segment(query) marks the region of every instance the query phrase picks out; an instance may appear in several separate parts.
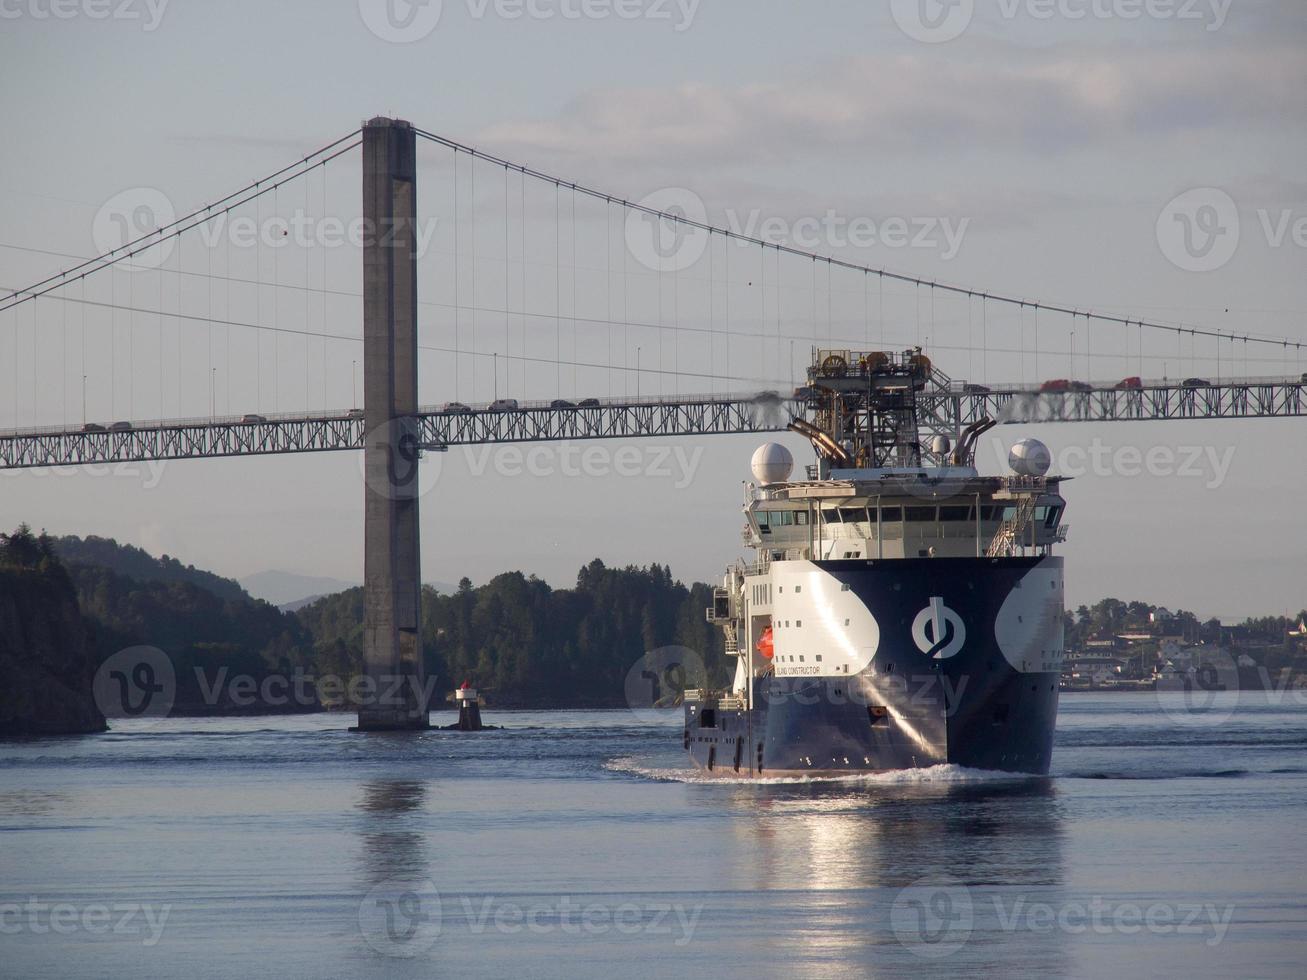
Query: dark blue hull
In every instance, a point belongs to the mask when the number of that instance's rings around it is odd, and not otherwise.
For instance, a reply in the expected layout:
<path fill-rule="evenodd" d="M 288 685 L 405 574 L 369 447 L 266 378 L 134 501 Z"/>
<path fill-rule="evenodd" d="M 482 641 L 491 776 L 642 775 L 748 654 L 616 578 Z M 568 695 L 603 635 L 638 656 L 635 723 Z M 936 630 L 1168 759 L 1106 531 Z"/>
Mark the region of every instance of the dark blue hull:
<path fill-rule="evenodd" d="M 736 700 L 707 696 L 686 701 L 684 742 L 694 765 L 725 775 L 822 775 L 878 772 L 943 764 L 1022 773 L 1047 774 L 1050 764 L 1057 711 L 1062 637 L 1061 561 L 1055 558 L 1010 558 L 828 562 L 811 563 L 866 604 L 880 633 L 875 654 L 863 669 L 843 677 L 763 676 L 754 681 L 754 708 L 746 709 Z M 958 640 L 956 651 L 939 642 L 953 638 Z M 773 671 L 797 669 L 777 662 Z"/>

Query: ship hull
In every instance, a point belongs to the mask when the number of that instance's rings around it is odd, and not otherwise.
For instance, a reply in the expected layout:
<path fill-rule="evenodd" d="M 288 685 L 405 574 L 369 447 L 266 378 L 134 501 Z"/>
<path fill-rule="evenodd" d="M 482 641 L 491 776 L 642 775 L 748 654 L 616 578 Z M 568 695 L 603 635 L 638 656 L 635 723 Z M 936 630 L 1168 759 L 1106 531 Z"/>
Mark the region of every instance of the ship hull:
<path fill-rule="evenodd" d="M 782 636 L 769 675 L 755 679 L 752 708 L 738 698 L 686 697 L 683 741 L 694 766 L 722 776 L 803 776 L 871 773 L 948 764 L 979 769 L 1046 775 L 1050 767 L 1056 719 L 1062 651 L 1062 559 L 1060 557 L 801 562 L 773 576 L 801 595 L 779 603 L 773 613 Z M 801 634 L 802 621 L 850 624 L 861 633 L 849 640 L 830 630 Z M 846 616 L 852 597 L 867 610 L 863 620 Z"/>

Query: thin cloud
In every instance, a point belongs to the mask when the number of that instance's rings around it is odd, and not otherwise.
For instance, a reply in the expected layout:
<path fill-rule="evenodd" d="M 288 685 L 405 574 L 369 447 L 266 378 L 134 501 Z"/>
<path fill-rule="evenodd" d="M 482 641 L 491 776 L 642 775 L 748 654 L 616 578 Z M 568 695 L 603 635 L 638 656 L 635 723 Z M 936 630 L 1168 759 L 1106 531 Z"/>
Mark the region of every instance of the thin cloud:
<path fill-rule="evenodd" d="M 676 160 L 679 166 L 788 163 L 813 150 L 885 153 L 962 149 L 1035 149 L 1052 154 L 1118 141 L 1158 138 L 1179 131 L 1221 130 L 1225 135 L 1251 122 L 1302 123 L 1307 111 L 1291 94 L 1307 90 L 1307 61 L 1297 45 L 1197 50 L 1135 48 L 1033 50 L 986 44 L 985 56 L 957 60 L 935 52 L 857 57 L 772 81 L 726 86 L 696 83 L 589 92 L 552 119 L 501 123 L 484 130 L 480 139 L 506 152 L 646 167 L 653 160 Z"/>

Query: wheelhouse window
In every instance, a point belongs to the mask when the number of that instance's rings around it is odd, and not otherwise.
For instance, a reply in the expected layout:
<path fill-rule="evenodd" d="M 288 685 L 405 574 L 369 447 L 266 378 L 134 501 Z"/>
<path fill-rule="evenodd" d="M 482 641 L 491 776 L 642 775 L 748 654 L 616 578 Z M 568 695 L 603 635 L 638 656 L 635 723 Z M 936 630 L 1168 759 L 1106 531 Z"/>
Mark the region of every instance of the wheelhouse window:
<path fill-rule="evenodd" d="M 933 522 L 936 518 L 936 507 L 905 507 L 906 515 L 907 522 Z"/>

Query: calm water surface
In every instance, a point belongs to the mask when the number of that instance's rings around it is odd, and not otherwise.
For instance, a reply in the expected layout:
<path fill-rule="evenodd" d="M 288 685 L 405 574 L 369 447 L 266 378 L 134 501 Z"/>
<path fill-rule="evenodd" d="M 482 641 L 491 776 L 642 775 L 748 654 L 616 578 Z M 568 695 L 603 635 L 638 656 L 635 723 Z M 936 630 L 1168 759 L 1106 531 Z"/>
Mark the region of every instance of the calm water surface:
<path fill-rule="evenodd" d="M 1020 779 L 948 769 L 842 781 L 730 783 L 697 779 L 683 770 L 678 726 L 643 723 L 629 712 L 492 712 L 505 731 L 473 735 L 439 732 L 407 737 L 350 735 L 343 716 L 121 723 L 107 736 L 0 742 L 0 974 L 17 977 L 494 976 L 1030 976 L 1303 976 L 1307 955 L 1307 707 L 1300 698 L 1244 694 L 1238 710 L 1193 716 L 1162 711 L 1152 694 L 1064 696 L 1052 778 Z"/>

